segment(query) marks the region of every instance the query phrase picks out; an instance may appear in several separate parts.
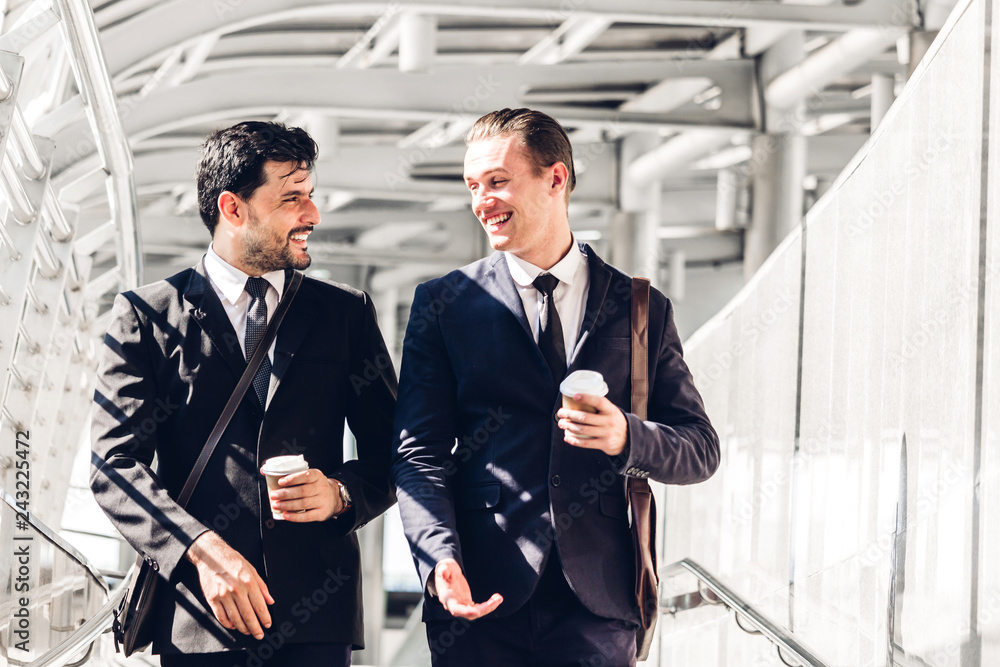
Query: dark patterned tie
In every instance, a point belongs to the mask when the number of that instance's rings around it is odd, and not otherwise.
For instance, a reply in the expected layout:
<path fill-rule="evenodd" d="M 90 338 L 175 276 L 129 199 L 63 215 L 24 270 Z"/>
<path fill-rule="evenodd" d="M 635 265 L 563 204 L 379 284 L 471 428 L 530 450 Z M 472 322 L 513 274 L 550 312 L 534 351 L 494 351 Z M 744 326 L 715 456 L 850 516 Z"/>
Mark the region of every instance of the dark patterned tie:
<path fill-rule="evenodd" d="M 246 324 L 245 337 L 246 356 L 248 361 L 252 358 L 264 335 L 267 325 L 267 312 L 266 295 L 269 284 L 267 280 L 259 277 L 252 277 L 247 280 L 245 290 L 252 298 L 248 311 Z M 269 357 L 265 355 L 253 379 L 253 387 L 261 408 L 265 409 L 269 387 L 271 372 L 271 363 Z"/>
<path fill-rule="evenodd" d="M 539 275 L 532 284 L 543 296 L 539 317 L 540 321 L 540 329 L 538 339 L 538 345 L 557 383 L 561 382 L 566 373 L 566 352 L 562 325 L 555 305 L 553 293 L 560 280 L 550 274 Z"/>

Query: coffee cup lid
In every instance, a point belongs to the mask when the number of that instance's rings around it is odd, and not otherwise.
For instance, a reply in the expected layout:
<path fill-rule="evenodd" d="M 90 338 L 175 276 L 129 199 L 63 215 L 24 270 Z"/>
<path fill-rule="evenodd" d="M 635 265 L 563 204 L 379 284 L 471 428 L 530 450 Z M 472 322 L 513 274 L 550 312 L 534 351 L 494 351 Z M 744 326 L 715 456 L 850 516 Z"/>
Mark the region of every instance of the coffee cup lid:
<path fill-rule="evenodd" d="M 603 378 L 602 374 L 596 371 L 582 370 L 578 370 L 569 375 L 561 382 L 560 387 L 561 393 L 568 396 L 572 396 L 579 393 L 582 394 L 598 396 L 605 396 L 608 392 L 608 387 Z"/>
<path fill-rule="evenodd" d="M 308 470 L 309 465 L 305 460 L 303 455 L 289 455 L 285 456 L 272 457 L 265 462 L 261 470 L 266 474 L 288 474 Z"/>

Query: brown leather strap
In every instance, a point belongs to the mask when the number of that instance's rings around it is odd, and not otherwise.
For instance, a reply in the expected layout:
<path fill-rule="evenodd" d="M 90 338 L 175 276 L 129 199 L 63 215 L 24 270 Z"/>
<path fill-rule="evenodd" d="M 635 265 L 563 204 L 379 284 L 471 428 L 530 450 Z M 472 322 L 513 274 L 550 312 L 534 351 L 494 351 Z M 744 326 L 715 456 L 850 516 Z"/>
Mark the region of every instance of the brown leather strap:
<path fill-rule="evenodd" d="M 648 333 L 650 280 L 643 278 L 632 278 L 632 310 L 631 325 L 632 329 L 631 360 L 632 382 L 631 405 L 631 412 L 644 420 L 647 418 L 648 392 Z"/>
<path fill-rule="evenodd" d="M 211 433 L 183 487 L 177 501 L 181 507 L 185 507 L 202 475 L 213 452 L 251 384 L 258 368 L 267 354 L 280 324 L 297 292 L 302 280 L 302 274 L 293 270 L 291 280 L 268 325 L 261 341 L 252 357 Z"/>
<path fill-rule="evenodd" d="M 656 517 L 655 503 L 647 479 L 629 476 L 626 481 L 632 523 L 631 527 L 635 554 L 635 592 L 640 625 L 636 635 L 638 660 L 646 660 L 651 647 L 658 606 L 658 583 L 657 562 L 655 551 Z M 648 279 L 632 278 L 631 343 L 631 371 L 632 377 L 631 412 L 643 420 L 647 419 L 649 384 L 648 362 L 649 358 L 648 337 L 650 284 Z"/>
<path fill-rule="evenodd" d="M 643 420 L 647 419 L 648 397 L 648 334 L 650 281 L 645 278 L 632 278 L 631 343 L 631 412 Z M 651 493 L 648 481 L 643 478 L 629 477 L 627 483 L 629 494 L 636 492 L 647 494 Z"/>

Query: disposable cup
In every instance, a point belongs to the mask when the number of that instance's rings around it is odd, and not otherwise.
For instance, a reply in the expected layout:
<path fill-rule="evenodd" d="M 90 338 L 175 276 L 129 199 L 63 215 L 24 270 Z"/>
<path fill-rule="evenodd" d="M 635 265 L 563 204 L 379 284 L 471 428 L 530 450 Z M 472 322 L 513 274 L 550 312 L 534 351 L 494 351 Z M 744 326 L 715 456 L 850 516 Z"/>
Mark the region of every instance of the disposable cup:
<path fill-rule="evenodd" d="M 578 370 L 566 377 L 559 386 L 562 394 L 563 408 L 593 413 L 597 412 L 596 408 L 577 402 L 572 398 L 577 394 L 581 394 L 597 396 L 605 396 L 608 392 L 608 387 L 600 373 L 596 371 Z M 580 434 L 573 434 L 580 439 L 591 439 L 592 436 Z"/>
<path fill-rule="evenodd" d="M 310 465 L 304 460 L 304 455 L 292 455 L 284 456 L 272 457 L 265 462 L 261 469 L 262 474 L 264 474 L 269 492 L 277 490 L 281 488 L 278 482 L 281 478 L 290 474 L 307 471 Z M 272 510 L 272 518 L 276 520 L 284 520 L 284 517 Z"/>

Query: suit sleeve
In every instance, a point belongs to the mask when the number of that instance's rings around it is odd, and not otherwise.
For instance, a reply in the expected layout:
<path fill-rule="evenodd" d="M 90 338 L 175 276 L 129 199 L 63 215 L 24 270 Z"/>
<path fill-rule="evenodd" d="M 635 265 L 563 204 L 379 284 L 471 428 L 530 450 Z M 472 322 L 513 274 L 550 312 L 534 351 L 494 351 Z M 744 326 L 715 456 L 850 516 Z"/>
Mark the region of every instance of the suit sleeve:
<path fill-rule="evenodd" d="M 152 344 L 151 333 L 140 319 L 127 295 L 119 294 L 114 303 L 112 320 L 101 351 L 92 419 L 92 467 L 90 483 L 97 502 L 126 540 L 165 578 L 170 578 L 192 542 L 208 528 L 189 514 L 169 496 L 151 466 L 158 444 L 158 424 L 163 421 L 149 348 Z"/>
<path fill-rule="evenodd" d="M 449 360 L 437 315 L 446 302 L 433 298 L 425 284 L 416 288 L 404 342 L 400 389 L 394 432 L 396 444 L 392 468 L 403 526 L 423 587 L 425 591 L 438 561 L 452 557 L 464 568 L 457 531 L 454 504 L 449 478 L 456 470 L 452 454 L 456 435 L 456 408 L 457 382 Z"/>
<path fill-rule="evenodd" d="M 654 338 L 650 339 L 650 385 L 647 421 L 626 412 L 628 432 L 627 459 L 619 470 L 626 475 L 651 478 L 662 483 L 677 484 L 691 484 L 707 480 L 719 466 L 720 458 L 719 439 L 706 414 L 702 400 L 683 357 L 682 347 L 674 323 L 670 301 L 661 295 L 656 295 L 665 305 L 662 327 L 650 326 L 650 332 L 661 328 L 662 335 L 654 358 Z M 650 318 L 656 312 L 651 303 Z"/>
<path fill-rule="evenodd" d="M 347 420 L 357 444 L 357 458 L 346 462 L 330 476 L 343 483 L 352 497 L 352 508 L 329 522 L 332 529 L 339 534 L 349 534 L 383 513 L 395 503 L 395 496 L 390 481 L 390 465 L 394 415 L 397 390 L 397 382 L 393 366 L 377 322 L 376 312 L 372 301 L 366 293 L 362 320 L 352 331 L 353 349 L 360 351 L 352 354 L 351 367 L 352 388 L 347 409 Z M 371 368 L 378 369 L 377 377 L 370 378 Z"/>

